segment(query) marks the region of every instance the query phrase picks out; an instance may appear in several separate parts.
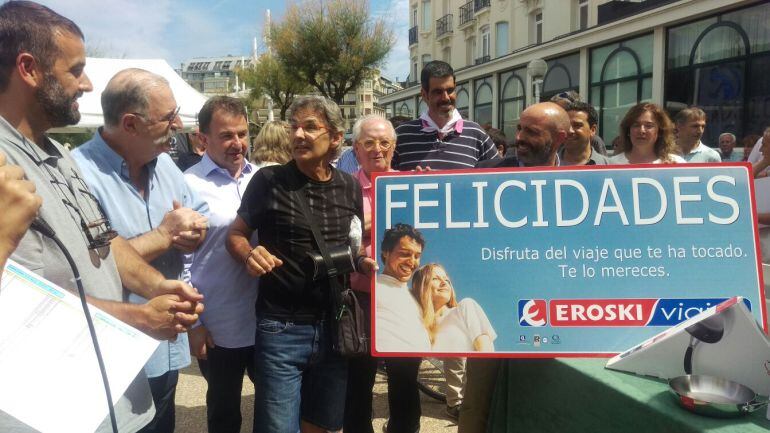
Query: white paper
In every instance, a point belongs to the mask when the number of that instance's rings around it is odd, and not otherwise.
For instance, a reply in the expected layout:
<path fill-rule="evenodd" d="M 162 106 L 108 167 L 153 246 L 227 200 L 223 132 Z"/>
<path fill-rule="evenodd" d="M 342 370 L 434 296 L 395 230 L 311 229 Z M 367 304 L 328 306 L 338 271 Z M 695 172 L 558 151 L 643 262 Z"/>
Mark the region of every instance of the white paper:
<path fill-rule="evenodd" d="M 0 409 L 41 432 L 93 432 L 108 414 L 107 400 L 93 345 L 79 298 L 9 260 L 3 272 L 0 290 L 0 384 Z M 110 384 L 113 403 L 118 400 L 157 347 L 159 342 L 93 306 L 89 305 Z"/>

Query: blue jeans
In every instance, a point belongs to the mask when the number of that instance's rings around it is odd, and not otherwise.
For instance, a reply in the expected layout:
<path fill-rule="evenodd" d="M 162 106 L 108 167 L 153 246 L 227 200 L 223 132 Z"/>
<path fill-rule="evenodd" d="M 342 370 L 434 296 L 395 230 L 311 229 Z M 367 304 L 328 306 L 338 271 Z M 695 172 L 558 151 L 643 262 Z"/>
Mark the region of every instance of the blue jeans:
<path fill-rule="evenodd" d="M 347 378 L 347 360 L 332 351 L 327 327 L 323 321 L 312 323 L 299 323 L 262 319 L 258 319 L 254 350 L 255 358 L 255 384 L 254 433 L 296 433 L 299 429 L 299 419 L 327 430 L 340 430 L 343 424 Z"/>

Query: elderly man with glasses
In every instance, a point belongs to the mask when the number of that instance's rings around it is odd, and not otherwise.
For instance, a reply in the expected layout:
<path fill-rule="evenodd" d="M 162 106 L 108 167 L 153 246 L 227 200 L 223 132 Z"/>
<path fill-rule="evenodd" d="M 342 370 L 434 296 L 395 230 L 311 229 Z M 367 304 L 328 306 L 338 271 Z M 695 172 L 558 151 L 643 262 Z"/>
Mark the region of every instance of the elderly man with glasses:
<path fill-rule="evenodd" d="M 163 77 L 140 69 L 127 69 L 118 73 L 110 80 L 101 96 L 105 125 L 97 131 L 92 139 L 74 151 L 73 156 L 81 169 L 88 187 L 102 204 L 109 220 L 120 235 L 126 238 L 142 257 L 169 278 L 182 278 L 185 271 L 184 254 L 194 251 L 206 235 L 208 206 L 187 185 L 182 174 L 166 152 L 171 148 L 173 136 L 182 126 L 178 115 L 179 111 L 168 83 Z M 152 422 L 141 431 L 147 432 L 173 432 L 175 419 L 174 399 L 179 369 L 191 364 L 187 335 L 183 334 L 175 341 L 162 343 L 145 366 L 157 413 Z M 132 293 L 128 299 L 135 303 L 144 303 L 147 299 Z"/>

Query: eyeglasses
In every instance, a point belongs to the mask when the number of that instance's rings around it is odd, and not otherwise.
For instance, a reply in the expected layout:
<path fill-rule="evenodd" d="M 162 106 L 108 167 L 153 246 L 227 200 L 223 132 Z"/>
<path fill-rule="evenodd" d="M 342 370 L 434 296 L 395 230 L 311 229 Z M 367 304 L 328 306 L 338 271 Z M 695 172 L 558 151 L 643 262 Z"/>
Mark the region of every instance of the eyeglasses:
<path fill-rule="evenodd" d="M 89 249 L 94 250 L 109 246 L 111 240 L 115 238 L 118 234 L 111 226 L 97 198 L 89 191 L 85 182 L 78 174 L 74 168 L 70 168 L 71 173 L 67 175 L 60 164 L 54 169 L 40 155 L 35 144 L 22 139 L 22 145 L 12 142 L 23 151 L 40 167 L 45 171 L 54 190 L 61 200 L 74 222 L 80 226 L 84 233 Z M 77 182 L 77 186 L 72 185 Z"/>
<path fill-rule="evenodd" d="M 173 123 L 177 118 L 181 109 L 181 106 L 177 106 L 174 111 L 163 117 L 157 120 L 151 119 L 144 114 L 136 112 L 130 113 L 146 120 L 151 123 L 161 123 L 165 122 L 168 124 L 167 127 L 171 127 Z"/>
<path fill-rule="evenodd" d="M 370 151 L 376 148 L 374 147 L 378 145 L 381 150 L 386 151 L 393 147 L 394 143 L 388 140 L 380 140 L 368 139 L 360 143 L 366 151 Z"/>
<path fill-rule="evenodd" d="M 320 126 L 313 123 L 309 123 L 302 125 L 293 122 L 289 122 L 289 126 L 292 134 L 296 132 L 300 128 L 306 133 L 312 135 L 316 135 L 321 131 L 327 129 L 325 126 Z"/>
<path fill-rule="evenodd" d="M 78 200 L 80 206 L 76 206 L 67 198 L 66 194 L 62 195 L 62 202 L 70 211 L 71 216 L 79 223 L 86 237 L 89 249 L 95 250 L 109 246 L 112 239 L 118 236 L 118 233 L 112 229 L 111 225 L 98 199 L 88 189 L 83 179 L 79 177 L 76 171 L 72 170 L 71 179 L 78 183 L 75 189 L 80 193 L 84 200 Z M 64 184 L 55 178 L 50 182 L 61 189 L 65 185 L 70 192 L 74 192 L 70 185 Z M 77 220 L 73 215 L 77 215 Z"/>

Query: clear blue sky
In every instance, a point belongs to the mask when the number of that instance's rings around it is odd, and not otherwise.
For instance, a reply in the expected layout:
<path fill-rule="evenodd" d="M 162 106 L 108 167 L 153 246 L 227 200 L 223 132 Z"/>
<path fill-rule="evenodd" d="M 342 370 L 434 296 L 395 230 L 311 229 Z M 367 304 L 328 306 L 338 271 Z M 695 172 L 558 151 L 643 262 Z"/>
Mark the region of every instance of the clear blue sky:
<path fill-rule="evenodd" d="M 266 8 L 270 8 L 274 21 L 282 18 L 287 1 L 262 0 L 37 0 L 59 13 L 75 21 L 85 33 L 87 49 L 91 52 L 99 53 L 101 57 L 163 58 L 176 69 L 184 61 L 194 57 L 229 55 L 251 55 L 252 38 L 258 37 L 258 49 L 264 49 L 261 39 Z M 383 68 L 383 76 L 404 81 L 409 71 L 409 59 L 407 35 L 408 27 L 408 0 L 374 0 L 369 3 L 373 16 L 385 16 L 395 31 L 397 42 Z"/>

